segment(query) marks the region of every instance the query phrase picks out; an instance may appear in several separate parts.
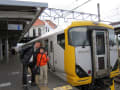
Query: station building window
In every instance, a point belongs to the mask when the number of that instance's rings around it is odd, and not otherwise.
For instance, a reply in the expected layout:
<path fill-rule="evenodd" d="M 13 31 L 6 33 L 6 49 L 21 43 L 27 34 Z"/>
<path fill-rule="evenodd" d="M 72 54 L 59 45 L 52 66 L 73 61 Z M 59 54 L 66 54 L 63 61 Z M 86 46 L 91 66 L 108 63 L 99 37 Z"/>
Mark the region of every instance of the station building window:
<path fill-rule="evenodd" d="M 41 36 L 41 28 L 38 28 L 38 35 Z"/>
<path fill-rule="evenodd" d="M 49 29 L 48 27 L 48 31 L 49 33 Z"/>
<path fill-rule="evenodd" d="M 35 29 L 33 29 L 33 37 L 37 36 L 36 35 Z"/>
<path fill-rule="evenodd" d="M 46 31 L 47 33 L 47 29 L 48 29 L 46 26 Z"/>
<path fill-rule="evenodd" d="M 65 48 L 65 37 L 64 32 L 63 34 L 59 34 L 57 37 L 57 42 L 64 50 Z"/>

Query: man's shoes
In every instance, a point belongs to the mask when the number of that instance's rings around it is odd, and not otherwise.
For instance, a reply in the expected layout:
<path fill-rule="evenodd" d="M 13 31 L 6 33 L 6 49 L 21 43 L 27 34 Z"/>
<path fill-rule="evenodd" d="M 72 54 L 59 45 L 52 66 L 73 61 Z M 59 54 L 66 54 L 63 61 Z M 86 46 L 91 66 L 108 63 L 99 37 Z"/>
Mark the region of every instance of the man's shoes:
<path fill-rule="evenodd" d="M 32 81 L 31 86 L 36 86 L 36 84 L 37 83 L 33 82 Z"/>
<path fill-rule="evenodd" d="M 48 86 L 48 83 L 44 83 L 44 86 Z"/>
<path fill-rule="evenodd" d="M 26 85 L 24 85 L 23 88 L 23 90 L 28 90 L 28 86 Z"/>

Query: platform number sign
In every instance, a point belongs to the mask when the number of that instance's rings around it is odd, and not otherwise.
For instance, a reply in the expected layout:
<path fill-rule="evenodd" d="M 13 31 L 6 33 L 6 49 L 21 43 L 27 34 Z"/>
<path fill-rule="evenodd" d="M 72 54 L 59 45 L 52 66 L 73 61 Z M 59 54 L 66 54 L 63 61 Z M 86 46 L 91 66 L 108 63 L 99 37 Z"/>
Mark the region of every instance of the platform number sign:
<path fill-rule="evenodd" d="M 20 30 L 20 25 L 18 25 L 17 28 L 17 30 Z"/>
<path fill-rule="evenodd" d="M 19 30 L 17 31 L 23 30 L 23 24 L 8 24 L 8 30 Z"/>

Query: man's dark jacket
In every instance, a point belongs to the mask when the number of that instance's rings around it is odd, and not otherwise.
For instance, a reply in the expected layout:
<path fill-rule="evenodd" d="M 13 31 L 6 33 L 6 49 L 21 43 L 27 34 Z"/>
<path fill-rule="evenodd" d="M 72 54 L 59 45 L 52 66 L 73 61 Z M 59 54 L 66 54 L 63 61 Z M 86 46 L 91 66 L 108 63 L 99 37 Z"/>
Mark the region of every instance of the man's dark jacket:
<path fill-rule="evenodd" d="M 37 59 L 37 55 L 39 52 L 40 48 L 35 51 L 34 52 L 34 47 L 33 46 L 29 46 L 25 48 L 23 48 L 20 52 L 20 58 L 22 62 L 22 63 L 27 65 L 30 64 L 34 67 L 36 65 Z M 30 62 L 30 59 L 33 54 L 33 62 Z"/>
<path fill-rule="evenodd" d="M 35 52 L 33 47 L 33 67 L 36 65 L 37 61 L 37 56 L 40 51 L 40 48 L 36 49 L 36 50 Z"/>

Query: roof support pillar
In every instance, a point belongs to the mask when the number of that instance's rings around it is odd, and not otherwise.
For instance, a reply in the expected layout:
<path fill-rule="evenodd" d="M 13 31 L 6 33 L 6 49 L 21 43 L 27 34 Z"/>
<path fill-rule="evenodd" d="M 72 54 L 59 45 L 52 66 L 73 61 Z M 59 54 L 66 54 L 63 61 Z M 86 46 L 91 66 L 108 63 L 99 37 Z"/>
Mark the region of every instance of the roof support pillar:
<path fill-rule="evenodd" d="M 10 62 L 9 61 L 9 46 L 8 39 L 6 39 L 5 42 L 5 55 L 6 63 Z"/>
<path fill-rule="evenodd" d="M 3 59 L 3 50 L 2 39 L 0 39 L 0 61 L 4 60 Z"/>

